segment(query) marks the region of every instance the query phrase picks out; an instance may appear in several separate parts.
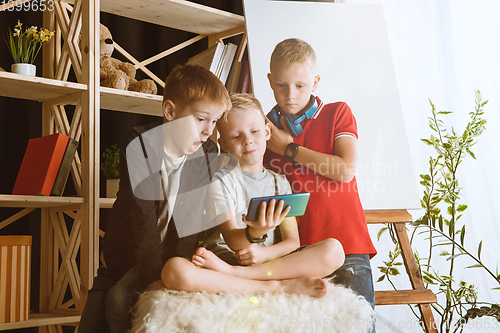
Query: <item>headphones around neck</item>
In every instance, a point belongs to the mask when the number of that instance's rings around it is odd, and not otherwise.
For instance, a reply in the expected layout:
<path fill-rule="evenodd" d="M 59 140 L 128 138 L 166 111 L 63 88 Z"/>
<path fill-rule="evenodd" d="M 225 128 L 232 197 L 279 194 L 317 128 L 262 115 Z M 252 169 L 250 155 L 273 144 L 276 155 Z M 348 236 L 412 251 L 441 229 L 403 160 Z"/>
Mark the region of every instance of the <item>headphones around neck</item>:
<path fill-rule="evenodd" d="M 293 137 L 300 135 L 304 131 L 300 123 L 306 119 L 310 119 L 314 115 L 318 108 L 317 100 L 312 94 L 309 101 L 305 107 L 301 111 L 296 114 L 289 114 L 284 117 L 285 122 Z M 281 116 L 280 113 L 280 109 L 279 105 L 275 105 L 267 115 L 267 118 L 277 127 L 282 130 L 283 130 L 280 120 Z"/>

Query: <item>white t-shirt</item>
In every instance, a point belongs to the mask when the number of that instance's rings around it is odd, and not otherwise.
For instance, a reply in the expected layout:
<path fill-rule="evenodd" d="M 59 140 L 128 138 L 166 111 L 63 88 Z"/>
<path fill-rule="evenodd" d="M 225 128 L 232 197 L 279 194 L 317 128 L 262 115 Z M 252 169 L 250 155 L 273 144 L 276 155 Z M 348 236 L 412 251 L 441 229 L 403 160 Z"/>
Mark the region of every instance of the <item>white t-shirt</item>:
<path fill-rule="evenodd" d="M 165 236 L 170 218 L 172 216 L 179 188 L 180 180 L 180 176 L 182 172 L 182 168 L 187 158 L 187 155 L 177 158 L 171 156 L 164 152 L 164 156 L 162 160 L 161 170 L 160 173 L 161 177 L 162 189 L 165 200 L 161 208 L 158 220 L 158 226 L 160 233 L 162 242 Z"/>
<path fill-rule="evenodd" d="M 266 196 L 291 194 L 291 188 L 289 183 L 284 175 L 277 174 L 271 170 L 265 169 L 260 173 L 255 173 L 244 171 L 237 167 L 226 167 L 217 171 L 209 187 L 208 194 L 207 212 L 209 220 L 218 219 L 216 225 L 226 221 L 228 212 L 235 214 L 238 227 L 243 229 L 247 226 L 242 220 L 242 215 L 247 213 L 249 203 L 252 198 Z M 217 254 L 221 247 L 232 252 L 226 244 L 223 239 L 218 228 L 204 242 L 207 248 Z M 272 245 L 274 241 L 273 230 L 269 230 L 267 240 L 259 245 L 266 246 Z"/>

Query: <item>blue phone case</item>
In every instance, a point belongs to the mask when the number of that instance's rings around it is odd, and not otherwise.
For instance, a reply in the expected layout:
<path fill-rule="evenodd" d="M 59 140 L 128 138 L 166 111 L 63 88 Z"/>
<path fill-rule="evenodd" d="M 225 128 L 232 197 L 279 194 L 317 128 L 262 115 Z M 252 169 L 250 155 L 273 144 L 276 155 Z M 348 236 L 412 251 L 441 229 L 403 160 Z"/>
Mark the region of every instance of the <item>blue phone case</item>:
<path fill-rule="evenodd" d="M 288 195 L 274 196 L 260 197 L 252 198 L 249 205 L 247 214 L 246 219 L 248 221 L 254 221 L 258 220 L 258 216 L 261 202 L 266 201 L 269 205 L 269 201 L 274 198 L 276 202 L 275 206 L 277 206 L 280 200 L 284 200 L 284 208 L 291 205 L 291 208 L 286 217 L 295 216 L 302 216 L 305 212 L 310 195 L 309 193 L 298 193 Z"/>

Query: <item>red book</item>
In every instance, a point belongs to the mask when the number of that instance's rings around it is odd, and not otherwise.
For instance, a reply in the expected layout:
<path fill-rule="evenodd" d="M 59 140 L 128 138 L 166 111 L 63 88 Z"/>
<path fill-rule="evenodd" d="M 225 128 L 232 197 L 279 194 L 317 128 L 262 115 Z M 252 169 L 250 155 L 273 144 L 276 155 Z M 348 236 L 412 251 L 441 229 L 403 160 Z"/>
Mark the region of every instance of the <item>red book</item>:
<path fill-rule="evenodd" d="M 54 134 L 30 140 L 27 147 L 14 187 L 12 194 L 17 195 L 37 195 L 41 194 L 46 196 L 50 195 L 69 140 L 69 137 L 59 133 Z"/>
<path fill-rule="evenodd" d="M 240 93 L 250 93 L 251 91 L 251 78 L 249 62 L 248 60 L 242 60 L 241 65 L 240 74 L 237 88 L 237 92 Z"/>

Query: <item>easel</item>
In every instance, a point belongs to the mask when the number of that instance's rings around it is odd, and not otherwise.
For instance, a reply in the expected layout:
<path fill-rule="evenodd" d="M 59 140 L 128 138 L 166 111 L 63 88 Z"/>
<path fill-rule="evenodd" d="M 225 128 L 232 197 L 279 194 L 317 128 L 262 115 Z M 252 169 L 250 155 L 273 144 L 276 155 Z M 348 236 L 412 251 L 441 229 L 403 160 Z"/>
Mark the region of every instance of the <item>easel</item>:
<path fill-rule="evenodd" d="M 430 304 L 437 302 L 436 295 L 429 289 L 425 289 L 409 240 L 405 225 L 412 222 L 412 216 L 405 210 L 373 210 L 371 211 L 365 211 L 365 216 L 368 224 L 393 223 L 406 270 L 410 280 L 413 289 L 409 290 L 401 290 L 375 291 L 375 305 L 417 304 L 421 313 L 426 332 L 431 333 L 438 333 Z"/>

